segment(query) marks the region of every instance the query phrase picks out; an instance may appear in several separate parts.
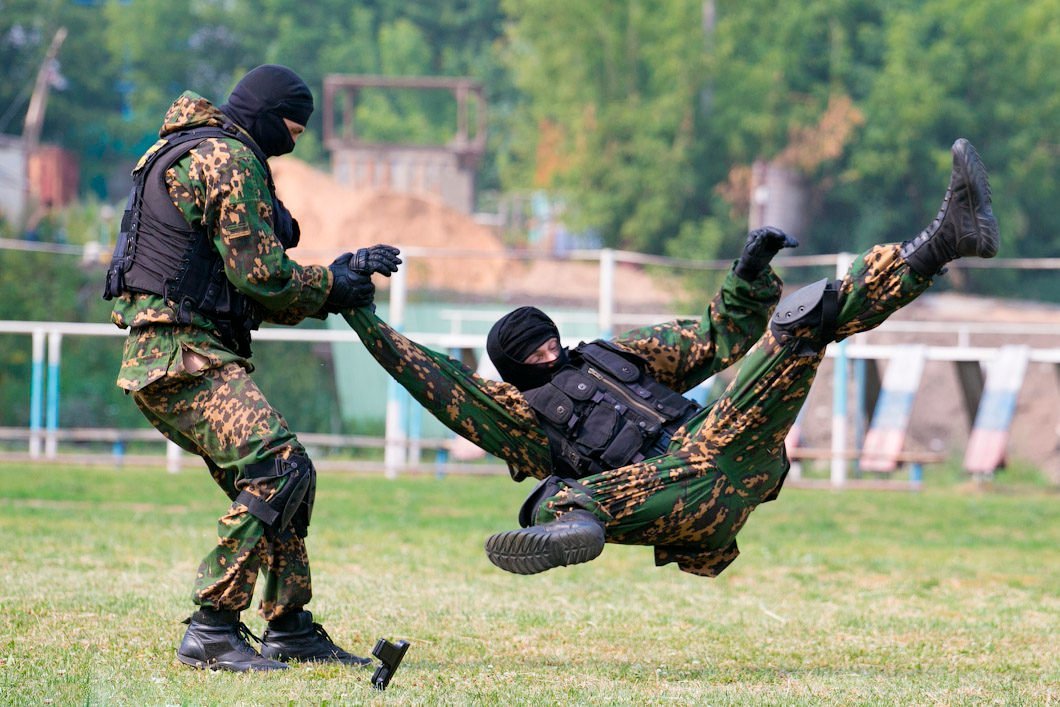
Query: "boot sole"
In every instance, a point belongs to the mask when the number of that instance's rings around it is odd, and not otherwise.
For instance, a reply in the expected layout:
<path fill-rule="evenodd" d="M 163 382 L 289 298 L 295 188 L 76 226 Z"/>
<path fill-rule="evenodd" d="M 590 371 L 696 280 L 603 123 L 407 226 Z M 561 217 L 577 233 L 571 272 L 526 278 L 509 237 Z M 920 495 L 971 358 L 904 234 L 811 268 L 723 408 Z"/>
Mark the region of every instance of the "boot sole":
<path fill-rule="evenodd" d="M 511 573 L 526 575 L 534 574 L 558 567 L 588 562 L 599 556 L 605 544 L 603 528 L 596 526 L 584 526 L 579 526 L 542 532 L 533 528 L 513 530 L 493 535 L 486 541 L 485 548 L 490 561 L 496 566 Z"/>
<path fill-rule="evenodd" d="M 348 660 L 341 660 L 329 656 L 303 657 L 291 655 L 287 655 L 282 653 L 274 654 L 269 653 L 263 648 L 261 652 L 262 657 L 272 660 L 286 663 L 291 661 L 303 663 L 322 663 L 345 665 L 355 668 L 362 668 L 370 666 L 372 663 L 371 659 L 365 658 L 359 658 Z"/>
<path fill-rule="evenodd" d="M 263 666 L 259 667 L 249 666 L 244 669 L 235 668 L 231 664 L 218 662 L 211 663 L 197 659 L 177 654 L 176 656 L 179 662 L 192 668 L 215 671 L 244 672 L 256 671 L 256 672 L 287 669 L 288 666 L 281 664 L 278 666 Z"/>
<path fill-rule="evenodd" d="M 991 195 L 987 171 L 977 151 L 968 140 L 961 138 L 955 142 L 952 149 L 955 163 L 959 163 L 964 181 L 969 185 L 976 202 L 973 209 L 977 227 L 975 252 L 961 255 L 972 255 L 983 258 L 993 258 L 999 249 L 999 229 L 997 221 L 991 210 Z"/>

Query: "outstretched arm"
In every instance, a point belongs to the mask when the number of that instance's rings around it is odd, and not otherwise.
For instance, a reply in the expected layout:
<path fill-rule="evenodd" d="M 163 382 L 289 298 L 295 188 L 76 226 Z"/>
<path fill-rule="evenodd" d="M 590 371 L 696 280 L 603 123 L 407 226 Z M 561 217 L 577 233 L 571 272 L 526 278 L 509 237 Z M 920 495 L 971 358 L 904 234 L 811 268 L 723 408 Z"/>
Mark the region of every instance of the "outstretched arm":
<path fill-rule="evenodd" d="M 726 277 L 718 293 L 709 304 L 701 320 L 678 320 L 632 330 L 616 338 L 614 343 L 646 359 L 651 373 L 659 381 L 679 392 L 684 392 L 740 360 L 764 332 L 768 319 L 780 298 L 782 283 L 767 264 L 780 248 L 797 246 L 797 242 L 776 228 L 763 228 L 751 232 L 740 258 Z"/>
<path fill-rule="evenodd" d="M 517 480 L 530 476 L 543 479 L 552 472 L 547 438 L 539 426 L 535 414 L 521 393 L 510 384 L 488 380 L 476 375 L 459 361 L 420 345 L 394 330 L 366 307 L 341 313 L 345 320 L 359 336 L 369 352 L 385 370 L 433 415 L 454 432 L 508 463 L 511 474 Z"/>

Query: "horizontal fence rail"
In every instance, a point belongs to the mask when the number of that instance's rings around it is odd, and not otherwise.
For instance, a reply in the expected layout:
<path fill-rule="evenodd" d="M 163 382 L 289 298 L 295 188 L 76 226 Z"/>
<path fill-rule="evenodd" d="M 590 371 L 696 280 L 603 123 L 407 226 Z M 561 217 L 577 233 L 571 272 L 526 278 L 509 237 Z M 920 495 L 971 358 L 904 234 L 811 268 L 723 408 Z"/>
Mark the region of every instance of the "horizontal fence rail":
<path fill-rule="evenodd" d="M 615 330 L 653 324 L 676 317 L 695 319 L 696 315 L 616 311 L 614 267 L 619 263 L 672 268 L 724 271 L 732 267 L 732 259 L 695 261 L 614 250 L 571 251 L 557 257 L 534 252 L 491 251 L 402 247 L 405 266 L 390 278 L 388 323 L 417 342 L 440 351 L 483 350 L 486 342 L 481 325 L 495 321 L 509 309 L 481 310 L 446 308 L 439 313 L 449 331 L 406 331 L 405 316 L 408 291 L 406 271 L 416 258 L 458 258 L 465 257 L 596 262 L 599 266 L 597 311 L 557 312 L 554 317 L 562 333 L 566 325 L 595 326 L 599 336 L 611 336 Z M 58 420 L 60 393 L 58 386 L 63 337 L 125 337 L 128 333 L 110 324 L 39 321 L 0 321 L 0 335 L 29 336 L 32 340 L 29 428 L 0 428 L 0 439 L 27 443 L 29 460 L 59 458 L 59 444 L 110 443 L 117 449 L 130 442 L 165 442 L 155 429 L 59 428 Z M 1060 323 L 916 321 L 888 320 L 872 334 L 947 337 L 950 343 L 929 345 L 923 350 L 927 360 L 989 364 L 999 356 L 999 347 L 980 343 L 983 337 L 1004 337 L 1029 342 L 1028 362 L 1060 366 Z M 363 467 L 384 469 L 388 475 L 410 471 L 448 471 L 474 473 L 500 473 L 505 467 L 499 463 L 462 464 L 446 456 L 454 440 L 447 438 L 408 437 L 408 400 L 397 385 L 388 387 L 385 436 L 377 437 L 300 432 L 298 436 L 306 445 L 338 449 L 382 449 L 384 458 L 380 464 L 365 463 Z M 804 450 L 808 456 L 826 457 L 831 461 L 830 484 L 837 487 L 847 482 L 849 466 L 859 450 L 848 448 L 847 382 L 851 376 L 850 363 L 862 360 L 885 361 L 897 356 L 903 344 L 864 343 L 863 334 L 829 346 L 826 356 L 834 361 L 832 441 L 830 449 Z M 361 344 L 355 332 L 266 326 L 253 334 L 256 341 Z M 970 259 L 954 262 L 951 267 L 1041 270 L 1060 270 L 1060 259 Z M 841 275 L 853 257 L 850 253 L 803 256 L 778 256 L 773 263 L 780 268 L 829 267 Z M 80 256 L 97 262 L 99 247 L 0 240 L 0 247 Z M 168 442 L 166 454 L 168 468 L 179 468 L 183 451 Z M 441 462 L 425 466 L 418 461 L 420 450 L 434 450 Z"/>

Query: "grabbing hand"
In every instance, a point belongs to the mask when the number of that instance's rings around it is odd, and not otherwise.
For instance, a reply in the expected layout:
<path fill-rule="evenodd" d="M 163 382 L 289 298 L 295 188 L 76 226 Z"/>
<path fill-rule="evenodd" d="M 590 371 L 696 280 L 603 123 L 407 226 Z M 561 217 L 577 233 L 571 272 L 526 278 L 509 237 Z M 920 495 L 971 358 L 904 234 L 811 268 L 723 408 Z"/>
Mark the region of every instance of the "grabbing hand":
<path fill-rule="evenodd" d="M 397 248 L 388 245 L 378 244 L 367 248 L 361 248 L 352 255 L 350 267 L 355 272 L 369 276 L 374 273 L 378 273 L 388 277 L 397 270 L 402 261 L 398 256 L 400 252 Z"/>
<path fill-rule="evenodd" d="M 371 280 L 371 274 L 357 272 L 352 269 L 352 262 L 355 257 L 354 253 L 346 253 L 337 257 L 329 267 L 333 277 L 333 284 L 323 308 L 330 313 L 335 313 L 355 308 L 370 306 L 374 302 L 375 287 Z"/>
<path fill-rule="evenodd" d="M 750 232 L 742 253 L 735 267 L 736 274 L 747 281 L 754 280 L 768 265 L 774 256 L 783 248 L 792 248 L 798 246 L 798 241 L 777 227 L 770 226 L 756 229 Z"/>

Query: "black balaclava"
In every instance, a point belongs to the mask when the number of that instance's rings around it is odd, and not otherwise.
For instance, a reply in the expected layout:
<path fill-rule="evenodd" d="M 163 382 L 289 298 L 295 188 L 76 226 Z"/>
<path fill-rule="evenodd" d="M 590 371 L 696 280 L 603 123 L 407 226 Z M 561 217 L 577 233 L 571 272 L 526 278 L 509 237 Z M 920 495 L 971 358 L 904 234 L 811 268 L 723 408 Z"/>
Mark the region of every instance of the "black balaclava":
<path fill-rule="evenodd" d="M 283 119 L 287 118 L 305 127 L 314 107 L 311 91 L 304 81 L 291 69 L 278 65 L 262 65 L 248 72 L 236 85 L 225 104 L 220 106 L 220 110 L 246 131 L 268 157 L 283 155 L 292 151 L 295 143 Z"/>
<path fill-rule="evenodd" d="M 487 337 L 487 353 L 503 380 L 514 385 L 521 391 L 537 388 L 549 382 L 556 371 L 568 361 L 567 350 L 562 348 L 557 360 L 549 363 L 527 364 L 522 362 L 545 342 L 552 338 L 559 340 L 558 328 L 545 313 L 534 307 L 525 306 L 508 313 L 493 325 Z"/>

